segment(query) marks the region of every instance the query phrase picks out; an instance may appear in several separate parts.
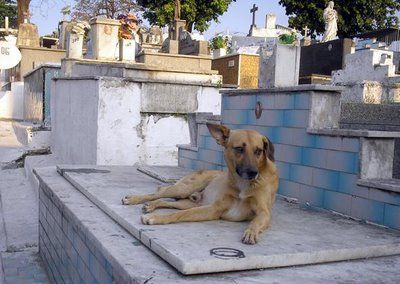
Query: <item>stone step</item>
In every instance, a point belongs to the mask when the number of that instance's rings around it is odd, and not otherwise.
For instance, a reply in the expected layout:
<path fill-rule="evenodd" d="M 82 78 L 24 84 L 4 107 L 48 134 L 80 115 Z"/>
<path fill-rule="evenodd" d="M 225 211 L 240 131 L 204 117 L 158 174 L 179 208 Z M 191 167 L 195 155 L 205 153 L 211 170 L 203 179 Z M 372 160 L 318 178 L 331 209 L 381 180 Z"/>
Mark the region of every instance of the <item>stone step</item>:
<path fill-rule="evenodd" d="M 370 188 L 374 188 L 380 190 L 396 194 L 400 197 L 400 179 L 360 179 L 357 183 L 358 185 Z"/>

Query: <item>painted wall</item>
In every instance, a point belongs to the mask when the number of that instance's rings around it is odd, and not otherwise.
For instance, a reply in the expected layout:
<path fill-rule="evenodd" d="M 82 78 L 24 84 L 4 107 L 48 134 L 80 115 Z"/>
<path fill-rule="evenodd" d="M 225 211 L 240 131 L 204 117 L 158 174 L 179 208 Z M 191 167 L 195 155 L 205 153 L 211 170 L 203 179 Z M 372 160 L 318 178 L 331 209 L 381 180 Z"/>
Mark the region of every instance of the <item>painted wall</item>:
<path fill-rule="evenodd" d="M 107 165 L 132 165 L 138 162 L 155 165 L 177 165 L 178 158 L 176 145 L 190 143 L 189 127 L 187 117 L 187 113 L 206 110 L 218 114 L 220 110 L 220 95 L 216 87 L 173 83 L 145 82 L 136 82 L 131 79 L 127 80 L 115 78 L 95 78 L 86 80 L 74 79 L 59 79 L 55 81 L 55 95 L 52 100 L 52 151 L 60 158 L 63 163 L 98 164 Z"/>
<path fill-rule="evenodd" d="M 301 203 L 314 207 L 320 207 L 358 218 L 400 229 L 400 196 L 372 188 L 362 187 L 357 185 L 360 173 L 360 153 L 361 147 L 360 138 L 353 137 L 314 135 L 307 132 L 310 118 L 313 92 L 296 91 L 284 92 L 254 93 L 243 95 L 224 95 L 222 101 L 222 124 L 226 125 L 233 129 L 254 129 L 265 135 L 274 143 L 276 163 L 279 170 L 280 178 L 279 194 L 296 199 Z M 198 169 L 225 169 L 222 149 L 210 135 L 205 124 L 201 124 L 199 130 L 197 147 L 179 147 L 179 165 L 187 168 Z M 258 101 L 262 103 L 263 111 L 261 119 L 255 119 L 254 108 Z M 318 93 L 314 95 L 318 99 Z"/>
<path fill-rule="evenodd" d="M 11 91 L 0 91 L 0 118 L 5 119 L 9 119 L 22 120 L 24 119 L 23 110 L 23 105 L 24 99 L 23 101 L 24 82 L 12 82 L 11 85 Z"/>

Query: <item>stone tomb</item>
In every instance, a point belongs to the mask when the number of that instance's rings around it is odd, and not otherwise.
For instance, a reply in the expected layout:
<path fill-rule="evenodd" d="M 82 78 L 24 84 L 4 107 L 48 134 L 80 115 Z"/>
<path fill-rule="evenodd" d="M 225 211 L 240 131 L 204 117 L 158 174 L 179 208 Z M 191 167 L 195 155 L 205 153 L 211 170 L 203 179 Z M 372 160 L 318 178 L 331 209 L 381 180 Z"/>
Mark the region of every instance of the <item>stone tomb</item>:
<path fill-rule="evenodd" d="M 133 167 L 100 167 L 58 166 L 58 172 L 78 190 L 137 239 L 183 274 L 196 274 L 300 265 L 400 254 L 400 235 L 396 232 L 365 225 L 331 214 L 307 210 L 280 200 L 274 204 L 272 227 L 261 237 L 260 242 L 253 246 L 241 244 L 240 239 L 248 223 L 219 221 L 174 224 L 158 226 L 148 226 L 141 224 L 140 219 L 142 205 L 128 206 L 121 205 L 121 198 L 127 194 L 140 194 L 154 192 L 161 182 L 139 172 Z M 160 168 L 155 168 L 156 175 L 168 178 L 168 173 L 160 173 Z M 176 172 L 172 175 L 177 178 Z"/>

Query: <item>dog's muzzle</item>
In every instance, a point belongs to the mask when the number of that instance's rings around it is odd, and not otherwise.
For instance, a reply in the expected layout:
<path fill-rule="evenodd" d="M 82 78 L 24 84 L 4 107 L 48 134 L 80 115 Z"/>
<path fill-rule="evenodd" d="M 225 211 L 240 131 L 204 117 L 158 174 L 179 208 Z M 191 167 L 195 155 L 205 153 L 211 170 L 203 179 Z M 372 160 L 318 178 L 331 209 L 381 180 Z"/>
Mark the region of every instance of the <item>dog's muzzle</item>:
<path fill-rule="evenodd" d="M 244 169 L 236 168 L 236 171 L 239 176 L 244 179 L 249 180 L 253 180 L 257 178 L 258 174 L 258 170 L 254 169 Z"/>

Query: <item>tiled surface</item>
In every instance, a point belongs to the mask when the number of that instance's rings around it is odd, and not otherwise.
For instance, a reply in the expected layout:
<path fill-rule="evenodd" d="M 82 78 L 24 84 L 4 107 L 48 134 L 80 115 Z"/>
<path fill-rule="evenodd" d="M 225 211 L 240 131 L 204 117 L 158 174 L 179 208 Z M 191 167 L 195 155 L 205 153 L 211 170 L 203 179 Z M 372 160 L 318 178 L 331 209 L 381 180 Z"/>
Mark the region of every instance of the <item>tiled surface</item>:
<path fill-rule="evenodd" d="M 234 96 L 223 95 L 222 123 L 233 129 L 243 128 L 256 130 L 265 135 L 274 143 L 276 163 L 280 172 L 280 194 L 298 198 L 301 203 L 306 203 L 347 214 L 354 214 L 354 217 L 382 224 L 389 224 L 394 228 L 400 229 L 399 223 L 390 217 L 400 212 L 397 208 L 400 204 L 400 194 L 391 194 L 358 186 L 360 142 L 359 138 L 317 135 L 307 133 L 311 94 L 306 92 L 292 92 L 285 94 L 276 93 L 268 94 L 258 94 Z M 224 165 L 222 154 L 222 147 L 215 143 L 210 135 L 206 126 L 201 124 L 198 139 L 199 143 L 199 151 L 179 150 L 179 166 L 195 169 L 221 169 Z M 263 111 L 261 118 L 256 119 L 254 109 L 257 102 L 262 103 Z M 400 220 L 400 215 L 395 216 Z"/>
<path fill-rule="evenodd" d="M 42 189 L 40 189 L 39 200 L 39 249 L 40 255 L 46 266 L 51 283 L 113 283 L 113 280 L 118 279 L 113 275 L 111 265 L 99 251 L 94 246 L 76 224 L 75 224 L 65 216 L 59 206 L 53 202 L 50 194 Z"/>

